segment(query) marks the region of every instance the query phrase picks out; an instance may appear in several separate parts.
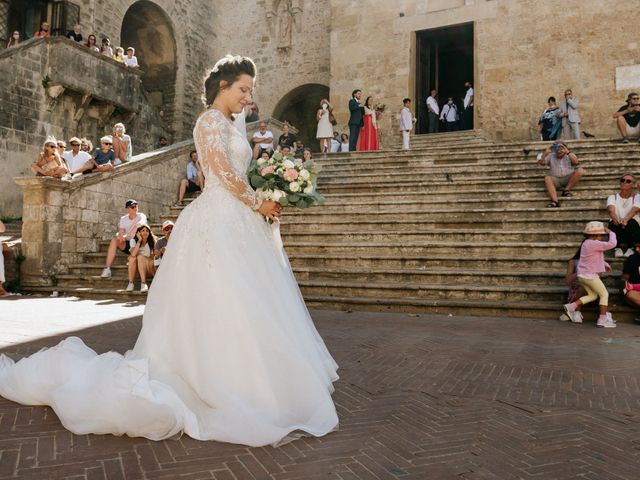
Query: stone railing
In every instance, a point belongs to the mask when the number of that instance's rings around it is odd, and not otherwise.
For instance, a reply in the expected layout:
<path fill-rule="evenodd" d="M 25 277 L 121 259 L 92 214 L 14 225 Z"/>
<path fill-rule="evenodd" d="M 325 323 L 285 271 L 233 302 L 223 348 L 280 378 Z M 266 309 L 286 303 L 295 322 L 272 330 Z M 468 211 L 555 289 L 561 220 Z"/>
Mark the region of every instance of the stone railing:
<path fill-rule="evenodd" d="M 69 266 L 82 261 L 85 253 L 98 251 L 100 242 L 116 234 L 118 218 L 126 213 L 124 206 L 127 198 L 135 198 L 139 203 L 140 211 L 145 213 L 151 221 L 156 221 L 176 199 L 179 183 L 184 176 L 189 153 L 194 147 L 192 141 L 185 141 L 162 149 L 135 156 L 130 162 L 119 166 L 113 171 L 79 176 L 70 181 L 41 177 L 18 177 L 13 180 L 23 189 L 22 254 L 26 257 L 21 267 L 22 285 L 48 285 L 54 275 L 68 271 Z"/>

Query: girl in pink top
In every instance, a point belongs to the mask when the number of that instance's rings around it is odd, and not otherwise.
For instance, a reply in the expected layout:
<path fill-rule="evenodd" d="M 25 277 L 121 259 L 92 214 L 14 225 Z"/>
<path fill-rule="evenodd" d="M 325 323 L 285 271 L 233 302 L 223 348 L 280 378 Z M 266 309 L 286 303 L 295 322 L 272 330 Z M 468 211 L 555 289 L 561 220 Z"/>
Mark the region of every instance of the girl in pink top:
<path fill-rule="evenodd" d="M 604 260 L 604 252 L 611 249 L 615 248 L 617 240 L 615 233 L 604 227 L 603 223 L 595 221 L 587 224 L 583 232 L 586 238 L 581 247 L 580 257 L 577 267 L 577 274 L 579 282 L 586 288 L 587 295 L 582 297 L 575 302 L 564 305 L 565 311 L 573 323 L 582 323 L 582 317 L 580 310 L 583 305 L 592 301 L 599 297 L 599 308 L 600 314 L 597 321 L 597 327 L 615 328 L 616 324 L 608 311 L 608 291 L 598 275 L 606 271 L 611 271 L 611 267 Z M 603 241 L 604 236 L 609 233 L 609 241 Z"/>

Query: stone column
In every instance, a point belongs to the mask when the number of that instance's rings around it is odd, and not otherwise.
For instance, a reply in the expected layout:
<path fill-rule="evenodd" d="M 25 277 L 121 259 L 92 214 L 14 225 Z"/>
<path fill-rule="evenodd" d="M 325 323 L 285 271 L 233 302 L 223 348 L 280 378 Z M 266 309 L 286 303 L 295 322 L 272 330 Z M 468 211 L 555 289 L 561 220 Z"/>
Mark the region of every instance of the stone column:
<path fill-rule="evenodd" d="M 9 0 L 0 0 L 0 40 L 6 45 L 12 33 L 9 30 Z"/>
<path fill-rule="evenodd" d="M 67 204 L 68 195 L 65 191 L 68 187 L 67 183 L 58 179 L 39 177 L 18 177 L 13 180 L 23 189 L 22 254 L 26 257 L 21 266 L 22 283 L 26 286 L 31 285 L 45 285 L 51 283 L 51 276 L 57 274 L 57 265 L 61 258 L 63 229 L 63 207 Z"/>

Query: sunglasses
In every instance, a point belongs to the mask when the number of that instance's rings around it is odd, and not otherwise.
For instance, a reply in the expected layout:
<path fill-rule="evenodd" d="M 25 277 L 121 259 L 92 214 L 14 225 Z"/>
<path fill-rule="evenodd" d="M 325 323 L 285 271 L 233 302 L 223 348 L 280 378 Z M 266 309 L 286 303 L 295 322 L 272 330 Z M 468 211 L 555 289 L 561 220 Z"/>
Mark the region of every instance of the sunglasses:
<path fill-rule="evenodd" d="M 66 148 L 66 145 L 62 144 L 58 144 L 58 147 L 61 148 Z"/>
<path fill-rule="evenodd" d="M 640 99 L 640 97 L 636 97 L 638 96 L 634 97 L 631 97 L 632 100 L 636 100 Z"/>
<path fill-rule="evenodd" d="M 625 183 L 630 184 L 634 182 L 634 181 L 630 179 L 626 179 L 622 178 L 624 179 L 620 179 L 620 183 Z"/>
<path fill-rule="evenodd" d="M 46 145 L 47 148 L 57 148 L 57 146 L 55 145 Z"/>
<path fill-rule="evenodd" d="M 112 144 L 113 143 L 102 142 L 103 145 L 111 146 Z"/>
<path fill-rule="evenodd" d="M 80 144 L 76 143 L 72 143 L 69 145 L 74 146 L 80 146 Z"/>
<path fill-rule="evenodd" d="M 138 207 L 137 203 L 136 205 L 131 205 L 127 208 L 137 208 Z"/>

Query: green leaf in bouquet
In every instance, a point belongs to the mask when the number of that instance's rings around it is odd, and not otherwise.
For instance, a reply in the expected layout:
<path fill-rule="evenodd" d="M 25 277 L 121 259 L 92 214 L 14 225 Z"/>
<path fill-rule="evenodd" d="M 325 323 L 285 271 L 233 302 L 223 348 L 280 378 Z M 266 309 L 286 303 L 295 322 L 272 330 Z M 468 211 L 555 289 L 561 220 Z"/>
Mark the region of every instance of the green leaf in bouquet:
<path fill-rule="evenodd" d="M 300 199 L 300 196 L 297 194 L 289 194 L 288 197 L 289 202 L 293 204 L 297 203 Z"/>
<path fill-rule="evenodd" d="M 280 196 L 279 202 L 281 206 L 285 206 L 289 205 L 289 201 L 286 196 L 282 196 L 281 198 Z"/>
<path fill-rule="evenodd" d="M 266 181 L 264 178 L 258 175 L 252 175 L 250 181 L 251 185 L 255 188 L 261 188 L 265 185 Z"/>
<path fill-rule="evenodd" d="M 308 207 L 307 203 L 305 199 L 301 199 L 296 202 L 296 207 L 300 209 L 303 209 Z"/>

